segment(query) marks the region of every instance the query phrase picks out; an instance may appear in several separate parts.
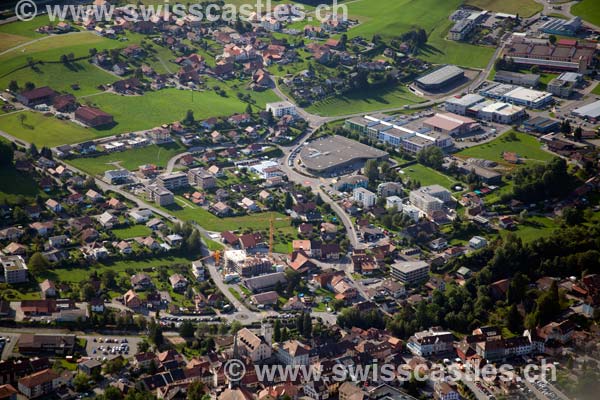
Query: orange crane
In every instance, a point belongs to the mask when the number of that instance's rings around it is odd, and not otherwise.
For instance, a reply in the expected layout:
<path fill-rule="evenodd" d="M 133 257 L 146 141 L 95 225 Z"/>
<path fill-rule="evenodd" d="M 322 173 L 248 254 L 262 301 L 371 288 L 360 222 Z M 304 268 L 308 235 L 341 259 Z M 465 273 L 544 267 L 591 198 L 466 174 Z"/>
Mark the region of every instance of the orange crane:
<path fill-rule="evenodd" d="M 287 221 L 291 220 L 291 217 L 281 217 L 275 218 L 272 214 L 270 218 L 268 218 L 269 222 L 269 256 L 271 259 L 273 255 L 274 237 L 274 233 L 275 229 L 274 225 L 275 221 Z M 266 218 L 262 218 L 264 219 L 259 219 L 260 221 L 264 221 L 268 219 Z"/>

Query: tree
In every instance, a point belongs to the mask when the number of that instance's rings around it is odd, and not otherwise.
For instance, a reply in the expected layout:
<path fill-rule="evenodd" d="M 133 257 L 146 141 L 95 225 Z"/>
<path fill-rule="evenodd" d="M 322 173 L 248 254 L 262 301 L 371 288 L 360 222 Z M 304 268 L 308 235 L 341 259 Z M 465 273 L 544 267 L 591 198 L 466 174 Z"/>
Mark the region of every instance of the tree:
<path fill-rule="evenodd" d="M 540 71 L 539 66 L 535 65 L 534 65 L 530 68 L 530 72 L 533 74 L 538 74 Z"/>
<path fill-rule="evenodd" d="M 281 330 L 281 323 L 279 319 L 276 319 L 274 325 L 274 331 L 273 338 L 274 342 L 279 343 L 281 340 L 282 333 Z"/>
<path fill-rule="evenodd" d="M 422 164 L 430 167 L 434 169 L 439 169 L 442 167 L 444 156 L 443 151 L 439 147 L 435 146 L 431 146 L 426 148 L 425 148 L 417 153 L 417 160 Z"/>
<path fill-rule="evenodd" d="M 195 122 L 193 110 L 187 110 L 186 115 L 183 121 L 182 121 L 184 125 L 191 125 Z"/>
<path fill-rule="evenodd" d="M 303 328 L 303 336 L 306 338 L 311 338 L 312 334 L 312 318 L 309 312 L 304 315 Z"/>
<path fill-rule="evenodd" d="M 193 380 L 189 386 L 188 386 L 186 399 L 189 400 L 202 400 L 204 395 L 205 389 L 204 383 L 198 380 Z"/>
<path fill-rule="evenodd" d="M 189 338 L 193 337 L 195 332 L 194 327 L 194 326 L 189 320 L 185 320 L 182 324 L 179 331 L 180 335 L 184 338 Z"/>
<path fill-rule="evenodd" d="M 15 93 L 19 91 L 19 86 L 16 80 L 11 80 L 9 84 L 8 88 L 11 92 Z"/>
<path fill-rule="evenodd" d="M 577 141 L 581 141 L 582 137 L 583 131 L 581 127 L 582 126 L 578 126 L 574 131 L 573 135 L 575 140 Z"/>
<path fill-rule="evenodd" d="M 44 273 L 47 269 L 48 263 L 41 253 L 35 252 L 29 260 L 28 265 L 29 271 L 34 275 L 38 275 Z"/>
<path fill-rule="evenodd" d="M 514 333 L 520 332 L 522 329 L 522 319 L 517 307 L 514 303 L 509 309 L 507 317 L 507 326 L 510 331 Z"/>
<path fill-rule="evenodd" d="M 378 178 L 379 174 L 379 170 L 378 168 L 377 161 L 372 159 L 369 159 L 365 164 L 364 170 L 365 176 L 367 176 L 370 181 L 374 181 Z"/>
<path fill-rule="evenodd" d="M 246 107 L 246 111 L 245 109 L 246 114 L 252 115 L 253 114 L 253 110 L 251 105 L 249 103 Z"/>
<path fill-rule="evenodd" d="M 74 388 L 77 392 L 82 392 L 88 389 L 89 388 L 89 384 L 88 383 L 90 379 L 90 377 L 83 373 L 78 373 L 73 380 L 73 384 Z"/>
<path fill-rule="evenodd" d="M 186 248 L 189 254 L 190 253 L 197 253 L 201 251 L 202 246 L 202 242 L 199 231 L 195 229 L 194 229 L 187 239 L 186 242 Z"/>
<path fill-rule="evenodd" d="M 560 128 L 561 133 L 568 135 L 571 133 L 572 129 L 571 125 L 569 120 L 564 120 L 561 125 Z"/>
<path fill-rule="evenodd" d="M 550 35 L 549 37 L 549 41 L 553 46 L 557 41 L 557 37 L 554 35 Z"/>
<path fill-rule="evenodd" d="M 113 386 L 107 386 L 102 396 L 97 396 L 102 400 L 121 400 L 123 399 L 123 395 L 121 391 L 117 388 Z"/>
<path fill-rule="evenodd" d="M 6 166 L 11 165 L 13 158 L 14 154 L 14 150 L 11 144 L 7 142 L 2 141 L 1 143 L 0 141 L 0 166 Z"/>
<path fill-rule="evenodd" d="M 286 191 L 285 197 L 285 201 L 284 206 L 287 211 L 293 207 L 293 199 L 289 191 Z"/>
<path fill-rule="evenodd" d="M 25 83 L 25 90 L 28 91 L 35 89 L 36 85 L 32 82 L 29 81 Z"/>

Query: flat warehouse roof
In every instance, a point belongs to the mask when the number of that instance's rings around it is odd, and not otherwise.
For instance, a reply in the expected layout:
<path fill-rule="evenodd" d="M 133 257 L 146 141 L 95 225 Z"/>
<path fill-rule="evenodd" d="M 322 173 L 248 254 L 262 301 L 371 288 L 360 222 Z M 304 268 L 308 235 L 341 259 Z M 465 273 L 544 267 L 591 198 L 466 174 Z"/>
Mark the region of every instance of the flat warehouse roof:
<path fill-rule="evenodd" d="M 388 154 L 384 151 L 365 145 L 353 140 L 340 136 L 328 136 L 309 143 L 304 146 L 300 153 L 300 157 L 304 165 L 309 169 L 317 171 L 323 171 L 343 165 L 353 161 L 386 157 Z"/>
<path fill-rule="evenodd" d="M 600 101 L 596 101 L 596 102 L 589 104 L 574 110 L 573 112 L 576 114 L 593 118 L 597 118 L 600 117 Z"/>
<path fill-rule="evenodd" d="M 447 81 L 463 74 L 465 74 L 463 70 L 453 65 L 447 65 L 417 79 L 417 82 L 424 85 L 431 85 L 442 84 Z"/>

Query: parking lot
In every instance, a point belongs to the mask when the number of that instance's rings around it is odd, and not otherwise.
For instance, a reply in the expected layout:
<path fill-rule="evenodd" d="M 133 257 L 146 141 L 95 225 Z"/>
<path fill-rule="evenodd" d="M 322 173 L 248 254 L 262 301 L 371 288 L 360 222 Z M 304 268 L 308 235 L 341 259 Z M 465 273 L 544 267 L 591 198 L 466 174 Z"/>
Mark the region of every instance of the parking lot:
<path fill-rule="evenodd" d="M 86 352 L 89 357 L 102 361 L 110 360 L 120 355 L 126 358 L 129 358 L 137 352 L 137 344 L 142 340 L 140 337 L 120 336 L 83 336 L 83 338 L 87 340 L 86 348 Z"/>

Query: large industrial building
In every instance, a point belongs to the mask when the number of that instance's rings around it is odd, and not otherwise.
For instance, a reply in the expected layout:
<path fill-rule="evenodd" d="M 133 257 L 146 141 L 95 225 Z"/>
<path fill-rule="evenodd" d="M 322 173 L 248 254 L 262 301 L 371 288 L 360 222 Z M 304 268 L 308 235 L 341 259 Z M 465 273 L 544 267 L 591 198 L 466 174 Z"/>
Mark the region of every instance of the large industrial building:
<path fill-rule="evenodd" d="M 358 117 L 347 120 L 345 126 L 348 129 L 369 137 L 370 139 L 379 141 L 404 150 L 414 154 L 427 147 L 435 146 L 444 149 L 452 147 L 454 143 L 453 138 L 444 132 L 436 131 L 430 126 L 417 127 L 412 119 L 403 116 L 399 117 L 395 117 L 384 115 L 368 115 L 363 117 Z"/>
<path fill-rule="evenodd" d="M 308 143 L 301 150 L 299 156 L 301 163 L 310 171 L 321 174 L 341 172 L 349 167 L 358 166 L 370 159 L 383 160 L 388 158 L 389 153 L 344 137 L 335 135 L 337 136 L 327 136 Z"/>
<path fill-rule="evenodd" d="M 508 71 L 500 70 L 496 72 L 494 77 L 494 81 L 502 83 L 518 85 L 531 87 L 535 87 L 539 84 L 540 78 L 540 74 L 527 74 Z"/>
<path fill-rule="evenodd" d="M 549 104 L 554 100 L 550 93 L 526 88 L 520 86 L 508 84 L 497 84 L 486 87 L 481 93 L 483 95 L 490 98 L 514 104 L 532 108 L 539 109 Z"/>
<path fill-rule="evenodd" d="M 504 102 L 495 102 L 491 100 L 486 100 L 483 96 L 476 94 L 469 94 L 459 98 L 454 98 L 448 99 L 445 103 L 445 110 L 458 114 L 470 116 L 488 121 L 497 122 L 505 124 L 511 124 L 520 120 L 527 116 L 525 108 Z"/>
<path fill-rule="evenodd" d="M 596 49 L 595 43 L 580 41 L 573 39 L 559 39 L 554 46 L 547 40 L 527 37 L 522 34 L 513 34 L 510 44 L 506 48 L 503 56 L 510 57 L 515 64 L 520 64 L 527 68 L 535 65 L 545 70 L 558 71 L 569 71 L 582 73 L 586 73 L 592 69 L 594 61 L 594 56 Z"/>
<path fill-rule="evenodd" d="M 481 127 L 479 123 L 473 119 L 455 114 L 451 113 L 438 113 L 433 116 L 423 121 L 423 125 L 430 128 L 435 132 L 440 132 L 452 136 L 468 134 L 475 132 L 481 129 Z"/>
<path fill-rule="evenodd" d="M 596 102 L 583 106 L 572 111 L 573 115 L 583 118 L 587 119 L 594 123 L 600 120 L 600 101 L 596 101 Z"/>
<path fill-rule="evenodd" d="M 419 88 L 428 91 L 437 91 L 449 85 L 464 79 L 464 71 L 461 69 L 453 65 L 446 65 L 415 80 L 415 82 Z"/>

